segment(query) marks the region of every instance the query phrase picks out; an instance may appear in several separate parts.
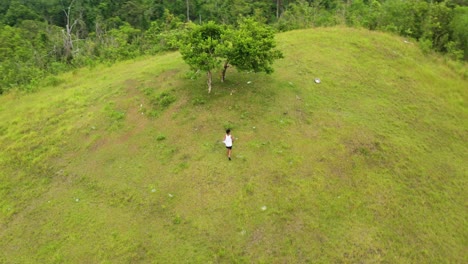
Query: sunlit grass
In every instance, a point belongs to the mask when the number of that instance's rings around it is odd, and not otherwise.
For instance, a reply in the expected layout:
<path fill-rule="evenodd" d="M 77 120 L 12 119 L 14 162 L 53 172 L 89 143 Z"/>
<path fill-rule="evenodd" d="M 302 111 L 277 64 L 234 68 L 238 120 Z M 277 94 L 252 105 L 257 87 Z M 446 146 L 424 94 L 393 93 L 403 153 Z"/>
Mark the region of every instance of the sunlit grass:
<path fill-rule="evenodd" d="M 0 249 L 0 262 L 81 263 L 181 263 L 237 262 L 254 263 L 360 262 L 425 263 L 463 262 L 466 258 L 465 201 L 467 146 L 466 81 L 460 73 L 437 59 L 426 57 L 409 41 L 385 34 L 344 28 L 331 28 L 290 32 L 278 35 L 278 42 L 286 57 L 277 63 L 274 75 L 239 73 L 230 68 L 225 84 L 215 79 L 212 93 L 208 95 L 204 75 L 193 81 L 178 53 L 79 70 L 59 77 L 37 93 L 23 95 L 13 94 L 0 97 Z M 232 161 L 228 161 L 222 141 L 225 128 L 231 128 L 235 138 Z"/>

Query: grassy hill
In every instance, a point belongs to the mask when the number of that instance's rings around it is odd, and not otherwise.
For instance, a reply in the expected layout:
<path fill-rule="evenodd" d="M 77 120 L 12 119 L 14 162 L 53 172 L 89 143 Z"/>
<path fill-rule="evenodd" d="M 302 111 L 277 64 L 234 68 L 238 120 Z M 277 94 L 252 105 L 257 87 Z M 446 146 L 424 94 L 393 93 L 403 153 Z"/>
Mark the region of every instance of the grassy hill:
<path fill-rule="evenodd" d="M 47 79 L 43 88 L 32 94 L 11 94 L 0 97 L 0 263 L 366 263 L 467 263 L 467 187 L 468 128 L 466 68 L 455 70 L 436 57 L 423 55 L 414 43 L 386 34 L 346 28 L 327 28 L 281 33 L 276 38 L 286 58 L 277 62 L 274 75 L 239 73 L 231 69 L 225 83 L 215 82 L 212 94 L 207 94 L 205 78 L 191 79 L 179 53 L 173 53 L 87 69 Z M 222 140 L 225 128 L 231 128 L 235 138 L 232 161 L 227 160 Z"/>

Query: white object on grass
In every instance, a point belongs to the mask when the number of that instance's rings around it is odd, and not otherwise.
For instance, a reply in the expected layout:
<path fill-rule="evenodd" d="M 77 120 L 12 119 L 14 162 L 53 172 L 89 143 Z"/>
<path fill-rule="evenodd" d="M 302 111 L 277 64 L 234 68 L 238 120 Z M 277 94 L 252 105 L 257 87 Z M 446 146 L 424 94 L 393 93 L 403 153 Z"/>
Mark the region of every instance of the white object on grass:
<path fill-rule="evenodd" d="M 314 82 L 315 80 L 315 84 L 316 82 L 317 84 L 321 83 L 321 80 L 319 78 L 315 78 Z"/>
<path fill-rule="evenodd" d="M 268 208 L 266 206 L 262 206 L 261 209 L 263 211 L 264 211 Z"/>

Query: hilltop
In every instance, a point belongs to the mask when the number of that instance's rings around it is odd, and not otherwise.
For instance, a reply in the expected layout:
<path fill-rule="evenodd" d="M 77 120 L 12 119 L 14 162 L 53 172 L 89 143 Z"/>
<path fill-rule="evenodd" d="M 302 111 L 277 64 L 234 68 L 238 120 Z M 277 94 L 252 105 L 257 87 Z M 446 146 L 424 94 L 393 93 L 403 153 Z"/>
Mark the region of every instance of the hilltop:
<path fill-rule="evenodd" d="M 466 176 L 468 114 L 466 69 L 456 70 L 440 58 L 423 54 L 413 41 L 382 33 L 346 28 L 322 28 L 278 34 L 277 41 L 286 58 L 276 62 L 273 75 L 228 71 L 226 83 L 214 82 L 212 94 L 207 94 L 204 76 L 193 80 L 179 53 L 169 53 L 115 64 L 86 68 L 44 80 L 44 87 L 32 94 L 11 93 L 0 98 L 0 263 L 81 263 L 175 263 L 186 262 L 257 263 L 352 262 L 433 263 L 466 261 Z M 235 138 L 232 161 L 228 161 L 221 141 L 226 128 L 231 128 Z"/>

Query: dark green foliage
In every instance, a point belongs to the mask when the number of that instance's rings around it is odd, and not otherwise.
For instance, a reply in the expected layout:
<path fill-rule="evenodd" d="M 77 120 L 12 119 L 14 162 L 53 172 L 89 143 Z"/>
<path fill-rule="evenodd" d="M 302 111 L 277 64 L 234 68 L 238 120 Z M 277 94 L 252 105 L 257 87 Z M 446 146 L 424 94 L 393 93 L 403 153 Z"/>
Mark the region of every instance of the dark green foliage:
<path fill-rule="evenodd" d="M 377 28 L 378 20 L 378 15 L 380 14 L 382 5 L 377 1 L 373 0 L 366 4 L 367 1 L 361 0 L 357 0 L 352 2 L 347 11 L 346 20 L 347 24 L 351 26 L 361 26 L 373 30 Z"/>
<path fill-rule="evenodd" d="M 142 50 L 146 53 L 151 54 L 155 54 L 162 51 L 177 50 L 184 33 L 185 24 L 166 9 L 164 13 L 162 21 L 153 21 L 145 32 L 143 37 L 142 46 Z"/>
<path fill-rule="evenodd" d="M 446 6 L 445 2 L 434 4 L 429 6 L 428 16 L 424 23 L 422 34 L 422 38 L 431 39 L 433 50 L 446 52 L 446 45 L 448 44 L 450 36 L 450 22 L 453 16 L 453 10 Z"/>
<path fill-rule="evenodd" d="M 453 43 L 458 47 L 461 52 L 462 58 L 464 53 L 464 60 L 468 59 L 468 5 L 463 7 L 456 7 L 454 10 L 454 14 L 450 26 L 453 36 Z M 448 49 L 449 53 L 452 50 Z"/>
<path fill-rule="evenodd" d="M 117 29 L 113 29 L 109 30 L 105 41 L 100 44 L 104 47 L 103 55 L 107 60 L 114 61 L 125 59 L 133 58 L 141 54 L 137 44 L 139 39 L 140 30 L 132 27 L 127 23 L 126 23 Z"/>
<path fill-rule="evenodd" d="M 413 38 L 419 41 L 423 47 L 440 52 L 448 52 L 455 57 L 462 57 L 466 49 L 466 38 L 463 37 L 466 31 L 466 21 L 467 12 L 460 7 L 454 8 L 455 6 L 446 1 L 437 1 L 431 2 L 419 0 L 406 1 L 390 0 L 380 2 L 376 1 L 371 1 L 367 5 L 365 0 L 358 0 L 352 2 L 348 9 L 346 17 L 347 23 L 354 26 L 364 26 L 370 29 L 388 31 Z"/>
<path fill-rule="evenodd" d="M 321 1 L 314 2 L 303 0 L 299 0 L 290 3 L 285 11 L 278 20 L 276 24 L 277 28 L 282 31 L 304 28 L 323 26 L 333 26 L 339 24 L 339 18 L 335 14 L 337 10 L 334 7 L 339 5 L 332 1 Z"/>
<path fill-rule="evenodd" d="M 9 90 L 11 87 L 30 84 L 33 81 L 43 76 L 43 71 L 35 62 L 33 56 L 34 54 L 31 50 L 32 43 L 25 37 L 25 32 L 18 28 L 7 26 L 0 28 L 0 43 L 2 43 L 0 47 L 0 77 L 0 93 Z"/>

